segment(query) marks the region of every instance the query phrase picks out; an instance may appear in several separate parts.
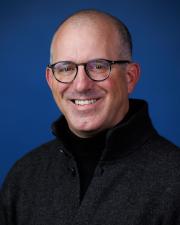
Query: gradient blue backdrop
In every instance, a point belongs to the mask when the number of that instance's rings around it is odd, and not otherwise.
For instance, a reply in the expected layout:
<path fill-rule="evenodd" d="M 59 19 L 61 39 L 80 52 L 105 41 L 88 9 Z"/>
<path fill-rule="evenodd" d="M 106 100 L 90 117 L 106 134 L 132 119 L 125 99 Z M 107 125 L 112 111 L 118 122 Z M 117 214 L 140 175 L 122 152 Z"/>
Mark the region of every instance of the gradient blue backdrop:
<path fill-rule="evenodd" d="M 16 160 L 33 148 L 52 138 L 50 127 L 51 122 L 59 116 L 59 112 L 54 103 L 45 80 L 45 68 L 49 60 L 49 47 L 52 35 L 60 21 L 73 12 L 80 9 L 87 8 L 95 8 L 107 11 L 122 19 L 127 25 L 132 33 L 134 44 L 134 60 L 141 63 L 142 72 L 141 79 L 132 97 L 144 98 L 149 101 L 150 113 L 155 126 L 160 133 L 180 146 L 180 90 L 180 33 L 179 29 L 180 13 L 180 6 L 178 0 L 132 0 L 120 1 L 114 0 L 106 1 L 94 0 L 70 1 L 60 0 L 56 1 L 36 0 L 26 1 L 16 0 L 12 1 L 8 0 L 3 0 L 0 6 L 0 71 L 0 146 L 0 184 L 10 168 Z"/>

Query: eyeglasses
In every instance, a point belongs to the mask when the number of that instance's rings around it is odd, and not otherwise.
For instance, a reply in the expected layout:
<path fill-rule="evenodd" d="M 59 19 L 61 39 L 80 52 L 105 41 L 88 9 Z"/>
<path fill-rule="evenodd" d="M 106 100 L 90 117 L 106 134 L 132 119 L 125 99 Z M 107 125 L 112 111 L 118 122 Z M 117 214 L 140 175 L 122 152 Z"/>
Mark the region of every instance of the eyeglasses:
<path fill-rule="evenodd" d="M 63 61 L 57 62 L 53 64 L 48 65 L 49 68 L 51 68 L 54 76 L 57 81 L 63 83 L 69 83 L 73 81 L 76 77 L 78 72 L 78 66 L 82 65 L 84 68 L 87 75 L 91 80 L 96 81 L 103 81 L 109 77 L 111 70 L 111 66 L 114 64 L 122 64 L 131 63 L 131 61 L 127 60 L 109 61 L 111 60 L 101 59 L 97 59 L 89 61 L 87 63 L 83 63 L 77 64 L 73 62 L 69 61 Z"/>

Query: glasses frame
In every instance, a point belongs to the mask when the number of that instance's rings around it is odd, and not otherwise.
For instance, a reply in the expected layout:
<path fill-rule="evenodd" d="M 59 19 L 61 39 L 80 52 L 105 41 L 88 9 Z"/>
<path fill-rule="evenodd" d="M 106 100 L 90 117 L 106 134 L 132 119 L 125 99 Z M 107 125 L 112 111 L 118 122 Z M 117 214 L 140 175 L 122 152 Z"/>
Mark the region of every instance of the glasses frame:
<path fill-rule="evenodd" d="M 133 63 L 129 60 L 119 60 L 113 61 L 105 59 L 98 58 L 100 59 L 94 59 L 89 61 L 85 63 L 81 63 L 77 64 L 71 61 L 59 61 L 55 63 L 51 64 L 50 63 L 47 67 L 51 69 L 53 73 L 54 78 L 59 82 L 62 83 L 68 84 L 74 81 L 78 73 L 78 67 L 80 66 L 84 66 L 84 70 L 85 70 L 87 76 L 92 80 L 96 82 L 100 82 L 105 80 L 110 76 L 111 70 L 111 66 L 115 64 L 120 64 Z M 109 65 L 109 72 L 106 77 L 101 80 L 97 80 L 92 78 L 87 68 L 87 64 L 94 61 L 98 61 L 96 60 L 102 60 L 106 61 Z M 72 80 L 68 82 L 65 82 L 58 79 L 57 78 L 55 75 L 55 71 L 54 67 L 59 63 L 62 63 L 60 62 L 65 63 L 72 63 L 76 65 L 76 72 Z"/>

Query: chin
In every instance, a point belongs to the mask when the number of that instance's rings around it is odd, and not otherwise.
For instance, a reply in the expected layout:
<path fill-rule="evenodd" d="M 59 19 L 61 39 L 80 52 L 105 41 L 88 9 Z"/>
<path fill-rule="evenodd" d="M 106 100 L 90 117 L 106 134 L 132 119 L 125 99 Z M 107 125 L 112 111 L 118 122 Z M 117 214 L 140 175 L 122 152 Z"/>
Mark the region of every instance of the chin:
<path fill-rule="evenodd" d="M 96 115 L 93 114 L 85 115 L 82 113 L 81 115 L 77 115 L 77 113 L 75 116 L 71 114 L 72 115 L 67 115 L 69 116 L 65 118 L 67 119 L 70 129 L 73 131 L 77 131 L 74 133 L 96 133 L 104 129 L 104 124 L 107 124 L 107 117 L 97 112 L 96 111 Z M 98 113 L 98 117 L 97 115 Z"/>
<path fill-rule="evenodd" d="M 82 138 L 89 138 L 95 136 L 96 134 L 100 132 L 101 131 L 96 129 L 90 130 L 92 129 L 89 129 L 85 130 L 72 130 L 73 133 Z"/>
<path fill-rule="evenodd" d="M 96 126 L 99 124 L 95 123 L 93 123 L 93 125 L 91 120 L 90 123 L 77 124 L 77 126 L 70 126 L 71 131 L 77 135 L 81 137 L 90 137 L 94 135 L 102 130 L 103 130 L 102 126 L 98 125 L 100 126 Z"/>

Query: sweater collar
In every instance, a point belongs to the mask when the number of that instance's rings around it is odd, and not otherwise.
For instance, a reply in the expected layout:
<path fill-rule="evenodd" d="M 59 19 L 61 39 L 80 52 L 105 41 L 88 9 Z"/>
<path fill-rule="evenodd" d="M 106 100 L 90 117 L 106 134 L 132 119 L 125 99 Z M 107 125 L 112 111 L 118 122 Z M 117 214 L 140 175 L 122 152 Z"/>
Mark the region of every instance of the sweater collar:
<path fill-rule="evenodd" d="M 151 135 L 152 135 L 156 132 L 152 125 L 149 115 L 148 110 L 148 106 L 147 101 L 134 99 L 130 99 L 130 108 L 128 113 L 122 121 L 113 128 L 108 130 L 106 133 L 105 146 L 101 156 L 101 161 L 111 161 L 117 160 L 125 155 L 130 154 L 128 153 L 133 152 L 145 143 Z M 52 124 L 52 131 L 55 136 L 61 141 L 64 146 L 65 138 L 64 131 L 67 131 L 68 127 L 67 123 L 63 115 L 59 119 Z M 64 150 L 68 151 L 65 148 Z"/>

